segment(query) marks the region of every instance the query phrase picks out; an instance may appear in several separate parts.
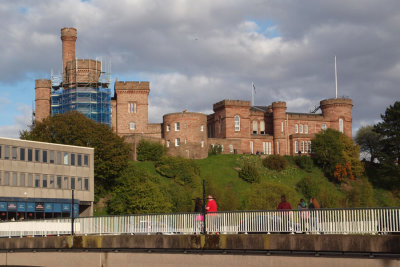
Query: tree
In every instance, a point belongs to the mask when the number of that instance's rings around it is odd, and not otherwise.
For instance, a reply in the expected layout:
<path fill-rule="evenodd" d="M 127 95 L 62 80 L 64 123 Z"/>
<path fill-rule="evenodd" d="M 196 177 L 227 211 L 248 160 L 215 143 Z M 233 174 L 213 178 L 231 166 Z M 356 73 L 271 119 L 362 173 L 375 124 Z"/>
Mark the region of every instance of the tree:
<path fill-rule="evenodd" d="M 153 176 L 144 170 L 135 168 L 135 166 L 130 165 L 122 172 L 121 176 L 117 179 L 116 184 L 111 193 L 111 198 L 108 204 L 108 212 L 111 214 L 133 214 L 156 213 L 160 213 L 171 212 L 171 208 L 172 206 L 167 194 L 162 191 L 160 186 L 160 182 L 157 177 Z"/>
<path fill-rule="evenodd" d="M 376 159 L 377 159 L 379 153 L 381 149 L 380 144 L 381 135 L 374 131 L 374 126 L 372 125 L 362 126 L 358 131 L 355 137 L 355 141 L 360 147 L 360 151 L 364 154 L 364 158 L 368 158 L 371 163 Z"/>
<path fill-rule="evenodd" d="M 142 139 L 139 143 L 137 150 L 137 159 L 140 161 L 158 161 L 164 156 L 166 152 L 166 148 L 161 143 L 149 141 Z"/>
<path fill-rule="evenodd" d="M 381 117 L 383 121 L 374 126 L 374 130 L 383 137 L 380 140 L 381 150 L 378 157 L 380 163 L 379 170 L 379 174 L 381 175 L 384 182 L 385 186 L 397 189 L 400 188 L 400 168 L 399 164 L 400 158 L 400 102 L 396 101 L 393 105 L 389 106 Z"/>
<path fill-rule="evenodd" d="M 27 130 L 20 132 L 20 139 L 71 145 L 90 147 L 94 147 L 94 164 L 95 188 L 97 195 L 109 190 L 120 173 L 128 164 L 130 150 L 129 145 L 125 143 L 123 139 L 115 134 L 109 126 L 98 123 L 88 118 L 84 114 L 74 111 L 63 114 L 57 114 L 33 125 Z"/>
<path fill-rule="evenodd" d="M 364 172 L 363 166 L 359 159 L 359 146 L 354 144 L 352 140 L 342 133 L 332 129 L 328 129 L 317 134 L 312 141 L 313 151 L 312 157 L 317 165 L 319 165 L 327 176 L 333 178 L 337 166 L 350 164 L 351 168 L 351 172 L 348 172 L 348 178 L 354 177 L 358 178 L 362 176 Z"/>

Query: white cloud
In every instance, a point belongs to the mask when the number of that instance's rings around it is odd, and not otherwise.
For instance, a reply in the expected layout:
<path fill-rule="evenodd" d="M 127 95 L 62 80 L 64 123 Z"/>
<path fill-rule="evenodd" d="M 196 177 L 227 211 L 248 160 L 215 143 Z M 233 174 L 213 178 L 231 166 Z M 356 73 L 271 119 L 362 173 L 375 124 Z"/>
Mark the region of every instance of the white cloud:
<path fill-rule="evenodd" d="M 32 113 L 31 109 L 28 105 L 20 104 L 18 108 L 17 109 L 17 114 L 13 119 L 13 123 L 12 125 L 8 125 L 0 126 L 0 136 L 2 137 L 15 138 L 19 139 L 19 132 L 28 128 L 28 127 L 31 123 Z"/>

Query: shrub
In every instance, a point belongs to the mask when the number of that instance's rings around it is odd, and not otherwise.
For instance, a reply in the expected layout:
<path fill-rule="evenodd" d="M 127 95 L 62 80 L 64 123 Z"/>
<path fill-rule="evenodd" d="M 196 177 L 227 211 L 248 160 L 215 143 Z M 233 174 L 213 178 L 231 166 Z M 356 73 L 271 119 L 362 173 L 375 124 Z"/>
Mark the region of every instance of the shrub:
<path fill-rule="evenodd" d="M 266 157 L 263 161 L 263 165 L 267 168 L 273 170 L 280 171 L 285 169 L 286 167 L 286 162 L 285 158 L 279 155 L 273 155 Z"/>
<path fill-rule="evenodd" d="M 178 183 L 182 185 L 188 184 L 192 183 L 195 179 L 198 180 L 200 175 L 200 169 L 194 160 L 182 158 L 182 157 L 163 156 L 160 161 L 156 163 L 156 171 L 160 174 L 166 177 L 174 179 Z"/>
<path fill-rule="evenodd" d="M 311 172 L 313 165 L 313 161 L 310 157 L 306 156 L 297 156 L 295 157 L 294 158 L 295 162 L 297 166 L 298 166 L 302 169 L 306 170 L 307 172 Z"/>
<path fill-rule="evenodd" d="M 336 181 L 340 183 L 341 182 L 345 180 L 347 178 L 351 180 L 354 180 L 354 176 L 352 171 L 351 164 L 350 162 L 346 162 L 346 164 L 337 164 L 335 168 L 333 176 Z"/>
<path fill-rule="evenodd" d="M 137 148 L 137 159 L 140 161 L 158 161 L 160 160 L 162 156 L 164 156 L 166 152 L 166 148 L 161 144 L 157 142 L 153 142 L 146 140 L 142 139 L 142 141 L 141 139 Z"/>
<path fill-rule="evenodd" d="M 297 184 L 297 189 L 303 194 L 306 199 L 310 199 L 312 197 L 316 198 L 319 203 L 321 207 L 330 208 L 335 208 L 339 207 L 341 203 L 343 198 L 332 183 L 329 182 L 326 178 L 320 177 L 316 177 L 306 176 L 300 180 Z"/>
<path fill-rule="evenodd" d="M 214 155 L 221 154 L 222 152 L 222 146 L 219 144 L 215 144 L 217 145 L 210 145 L 208 153 L 209 156 Z"/>
<path fill-rule="evenodd" d="M 260 180 L 260 175 L 258 172 L 256 165 L 245 160 L 243 168 L 239 171 L 239 177 L 246 181 L 247 182 L 252 183 L 261 181 Z"/>

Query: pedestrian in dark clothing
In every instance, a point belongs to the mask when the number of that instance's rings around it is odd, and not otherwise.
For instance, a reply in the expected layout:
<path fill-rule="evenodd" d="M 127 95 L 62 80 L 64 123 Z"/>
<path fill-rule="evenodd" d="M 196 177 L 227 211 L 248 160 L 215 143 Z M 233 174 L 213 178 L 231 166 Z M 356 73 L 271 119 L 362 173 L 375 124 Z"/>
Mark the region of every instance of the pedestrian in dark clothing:
<path fill-rule="evenodd" d="M 311 210 L 310 213 L 310 229 L 311 231 L 315 231 L 319 232 L 318 225 L 318 213 L 313 210 L 321 208 L 320 207 L 320 206 L 316 199 L 312 197 L 310 199 L 309 209 Z"/>
<path fill-rule="evenodd" d="M 290 210 L 292 209 L 290 203 L 286 201 L 286 199 L 285 195 L 282 195 L 281 197 L 281 201 L 278 206 L 277 209 L 280 210 Z"/>

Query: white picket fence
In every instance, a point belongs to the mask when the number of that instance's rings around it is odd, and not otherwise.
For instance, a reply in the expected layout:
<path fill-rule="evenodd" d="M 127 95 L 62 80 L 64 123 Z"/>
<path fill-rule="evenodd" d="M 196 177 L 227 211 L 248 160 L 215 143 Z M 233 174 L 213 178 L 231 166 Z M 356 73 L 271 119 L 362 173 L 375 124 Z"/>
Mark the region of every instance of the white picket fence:
<path fill-rule="evenodd" d="M 135 234 L 200 234 L 203 230 L 204 223 L 207 234 L 219 233 L 223 234 L 258 233 L 287 233 L 362 234 L 393 233 L 400 233 L 400 208 L 362 208 L 358 209 L 331 209 L 276 211 L 247 211 L 210 213 L 205 216 L 205 223 L 201 214 L 195 213 L 159 214 L 135 215 L 91 217 L 76 218 L 74 222 L 74 235 L 106 235 Z M 63 219 L 56 219 L 10 222 L 0 222 L 0 237 L 46 236 L 53 235 L 71 235 L 71 219 L 65 218 Z"/>

